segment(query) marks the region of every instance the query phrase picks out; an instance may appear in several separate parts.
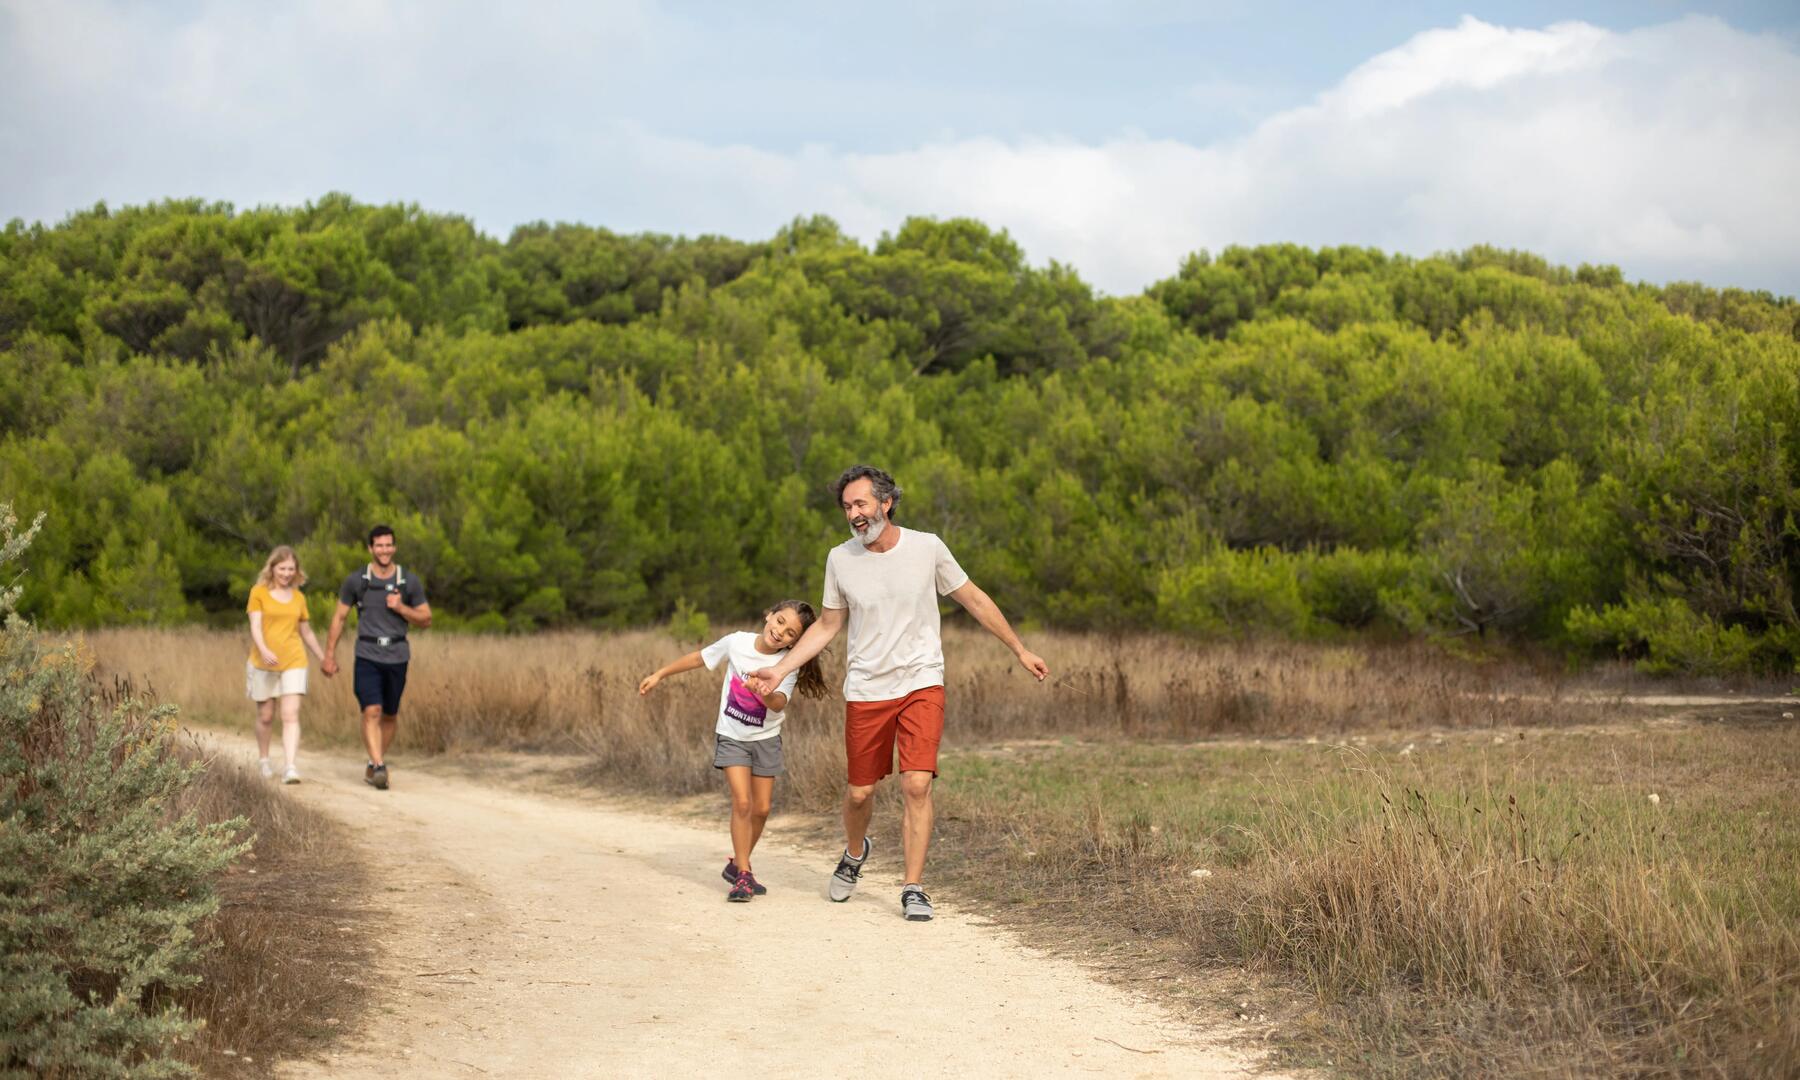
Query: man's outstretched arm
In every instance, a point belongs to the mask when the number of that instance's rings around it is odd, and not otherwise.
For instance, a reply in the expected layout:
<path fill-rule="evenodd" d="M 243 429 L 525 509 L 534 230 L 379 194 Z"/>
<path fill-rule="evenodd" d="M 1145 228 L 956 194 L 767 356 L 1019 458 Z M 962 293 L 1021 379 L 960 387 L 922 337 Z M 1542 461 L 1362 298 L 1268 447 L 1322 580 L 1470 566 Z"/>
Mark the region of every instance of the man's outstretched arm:
<path fill-rule="evenodd" d="M 1026 648 L 998 607 L 986 593 L 970 580 L 947 594 L 973 616 L 977 622 L 1011 649 L 1022 665 L 1040 681 L 1048 677 L 1049 669 L 1043 660 Z"/>
<path fill-rule="evenodd" d="M 773 666 L 749 673 L 751 678 L 760 684 L 755 688 L 760 695 L 772 692 L 790 674 L 818 655 L 837 635 L 846 621 L 847 609 L 823 608 L 814 622 L 781 660 Z"/>

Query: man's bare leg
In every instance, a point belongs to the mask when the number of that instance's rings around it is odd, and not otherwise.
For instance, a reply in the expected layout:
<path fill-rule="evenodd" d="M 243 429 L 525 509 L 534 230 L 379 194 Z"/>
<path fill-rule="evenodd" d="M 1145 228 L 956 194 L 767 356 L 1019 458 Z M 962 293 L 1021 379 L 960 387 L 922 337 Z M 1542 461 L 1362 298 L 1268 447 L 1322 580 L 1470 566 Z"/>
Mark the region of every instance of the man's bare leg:
<path fill-rule="evenodd" d="M 380 705 L 371 705 L 363 709 L 363 732 L 368 756 L 371 763 L 379 765 L 383 764 L 386 746 L 391 740 L 391 732 L 383 729 L 388 727 L 384 720 Z"/>
<path fill-rule="evenodd" d="M 845 852 L 860 859 L 863 849 L 863 844 L 873 812 L 873 796 L 877 785 L 847 785 L 843 811 L 843 821 L 846 839 Z"/>
<path fill-rule="evenodd" d="M 386 753 L 394 740 L 397 730 L 397 715 L 382 713 L 380 717 L 380 743 L 382 755 Z M 383 758 L 377 758 L 377 763 L 381 763 Z"/>
<path fill-rule="evenodd" d="M 902 772 L 901 787 L 904 803 L 902 829 L 905 875 L 904 882 L 912 884 L 921 884 L 934 821 L 932 795 L 933 773 L 923 770 Z"/>

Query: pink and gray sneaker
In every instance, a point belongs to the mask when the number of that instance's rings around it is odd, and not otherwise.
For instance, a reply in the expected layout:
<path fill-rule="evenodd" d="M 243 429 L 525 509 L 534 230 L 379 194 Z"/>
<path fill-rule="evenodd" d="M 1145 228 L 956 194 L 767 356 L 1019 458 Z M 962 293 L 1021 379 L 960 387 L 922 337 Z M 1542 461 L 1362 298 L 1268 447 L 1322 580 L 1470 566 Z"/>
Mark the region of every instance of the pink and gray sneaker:
<path fill-rule="evenodd" d="M 739 875 L 734 857 L 728 860 L 722 872 L 723 880 L 735 884 Z M 755 879 L 753 873 L 749 873 L 753 893 L 758 896 L 765 895 L 767 891 L 765 887 Z"/>
<path fill-rule="evenodd" d="M 734 902 L 749 902 L 755 894 L 755 881 L 749 872 L 745 871 L 737 874 L 734 883 L 727 896 L 728 900 Z"/>

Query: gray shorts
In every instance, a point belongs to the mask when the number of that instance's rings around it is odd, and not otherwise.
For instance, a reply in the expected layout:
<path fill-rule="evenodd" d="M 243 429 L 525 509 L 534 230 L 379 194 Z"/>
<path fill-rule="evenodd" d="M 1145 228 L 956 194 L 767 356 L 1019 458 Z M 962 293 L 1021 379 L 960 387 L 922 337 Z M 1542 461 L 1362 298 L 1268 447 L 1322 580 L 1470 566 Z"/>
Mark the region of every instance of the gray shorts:
<path fill-rule="evenodd" d="M 714 767 L 720 769 L 730 766 L 750 766 L 753 776 L 772 777 L 783 775 L 785 771 L 781 740 L 778 734 L 767 738 L 751 741 L 742 741 L 723 735 L 716 735 Z"/>

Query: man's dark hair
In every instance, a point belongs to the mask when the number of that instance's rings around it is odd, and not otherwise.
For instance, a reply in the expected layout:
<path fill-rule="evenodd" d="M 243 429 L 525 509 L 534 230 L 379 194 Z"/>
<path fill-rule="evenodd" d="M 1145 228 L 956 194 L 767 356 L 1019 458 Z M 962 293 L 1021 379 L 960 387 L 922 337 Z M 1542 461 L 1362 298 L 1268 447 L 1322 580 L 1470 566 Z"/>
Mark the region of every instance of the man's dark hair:
<path fill-rule="evenodd" d="M 384 524 L 377 524 L 369 532 L 367 541 L 367 545 L 371 547 L 377 538 L 384 535 L 392 537 L 395 531 L 390 527 Z"/>
<path fill-rule="evenodd" d="M 834 501 L 841 506 L 843 490 L 851 483 L 859 479 L 868 478 L 871 482 L 875 499 L 879 502 L 892 500 L 887 512 L 889 518 L 895 518 L 903 493 L 890 474 L 876 467 L 864 464 L 856 464 L 845 470 L 833 484 L 832 491 Z"/>

